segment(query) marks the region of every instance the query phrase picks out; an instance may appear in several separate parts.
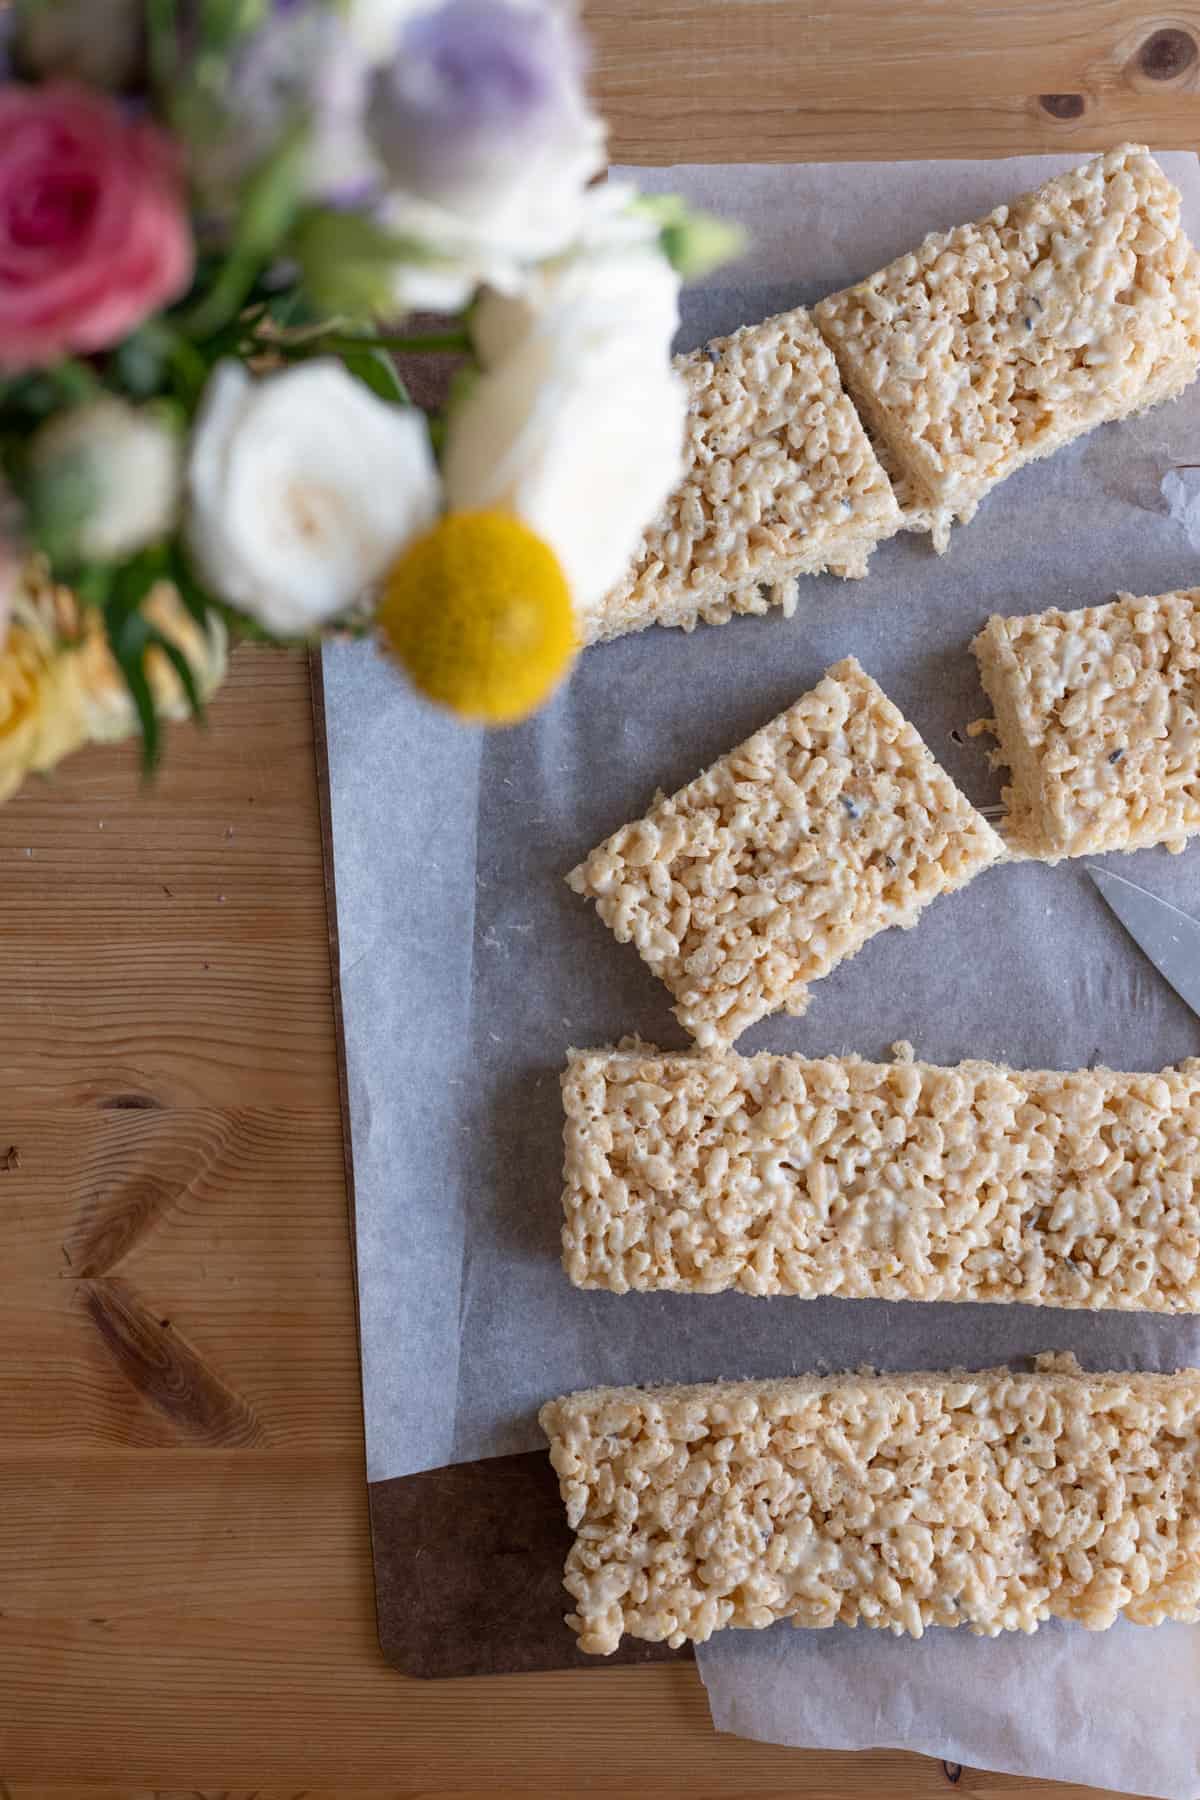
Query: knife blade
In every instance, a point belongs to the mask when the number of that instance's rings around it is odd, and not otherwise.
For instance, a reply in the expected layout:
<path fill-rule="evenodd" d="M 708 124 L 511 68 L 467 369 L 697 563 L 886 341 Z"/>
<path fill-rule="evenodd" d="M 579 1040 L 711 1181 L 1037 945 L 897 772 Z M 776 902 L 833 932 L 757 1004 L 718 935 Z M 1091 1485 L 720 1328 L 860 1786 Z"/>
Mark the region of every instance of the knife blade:
<path fill-rule="evenodd" d="M 1200 1016 L 1200 922 L 1142 887 L 1107 870 L 1088 864 L 1087 871 L 1103 899 L 1148 959 L 1193 1012 Z"/>

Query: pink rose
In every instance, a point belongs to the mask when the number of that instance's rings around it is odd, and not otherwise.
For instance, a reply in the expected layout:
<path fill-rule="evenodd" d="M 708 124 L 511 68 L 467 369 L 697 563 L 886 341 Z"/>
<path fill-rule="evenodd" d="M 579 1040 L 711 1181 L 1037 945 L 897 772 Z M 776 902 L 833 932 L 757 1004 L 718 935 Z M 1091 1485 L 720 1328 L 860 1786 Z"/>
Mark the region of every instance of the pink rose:
<path fill-rule="evenodd" d="M 113 101 L 80 87 L 58 83 L 39 88 L 0 86 L 0 366 L 10 370 L 50 363 L 63 354 L 92 352 L 112 346 L 152 312 L 180 296 L 191 280 L 193 253 L 178 158 L 171 140 L 149 123 L 129 121 Z"/>

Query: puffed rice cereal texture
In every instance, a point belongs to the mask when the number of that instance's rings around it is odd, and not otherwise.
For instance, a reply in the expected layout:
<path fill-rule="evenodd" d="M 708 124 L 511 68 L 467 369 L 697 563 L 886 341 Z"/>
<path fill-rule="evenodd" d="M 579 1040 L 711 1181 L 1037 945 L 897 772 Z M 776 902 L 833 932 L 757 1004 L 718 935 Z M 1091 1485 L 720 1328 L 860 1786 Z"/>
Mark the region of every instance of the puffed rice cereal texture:
<path fill-rule="evenodd" d="M 1152 597 L 1121 596 L 1110 604 L 1069 612 L 1055 610 L 1019 618 L 992 617 L 972 646 L 996 717 L 984 724 L 999 737 L 996 759 L 1011 770 L 1011 784 L 1002 791 L 1008 815 L 999 826 L 1015 851 L 1046 860 L 1163 844 L 1177 852 L 1200 827 L 1200 588 Z"/>
<path fill-rule="evenodd" d="M 1181 226 L 1181 196 L 1146 148 L 1125 144 L 973 223 L 927 237 L 919 248 L 815 307 L 814 318 L 836 355 L 844 381 L 866 424 L 886 448 L 886 462 L 926 510 L 939 549 L 945 548 L 953 519 L 968 520 L 988 489 L 1031 459 L 1047 455 L 1104 421 L 1116 420 L 1178 395 L 1200 369 L 1200 260 Z"/>
<path fill-rule="evenodd" d="M 697 622 L 722 623 L 738 613 L 763 613 L 778 603 L 788 615 L 796 606 L 795 577 L 829 570 L 847 577 L 863 576 L 874 544 L 900 529 L 902 512 L 840 379 L 833 357 L 804 309 L 796 309 L 713 342 L 675 361 L 689 395 L 682 481 L 648 531 L 624 580 L 580 621 L 584 642 L 608 639 L 655 624 L 691 629 Z"/>
<path fill-rule="evenodd" d="M 591 899 L 619 942 L 631 942 L 676 998 L 675 1014 L 702 1047 L 731 1042 L 754 1021 L 780 1008 L 797 1015 L 808 1007 L 808 986 L 889 926 L 911 927 L 927 902 L 962 885 L 1005 853 L 1002 841 L 933 759 L 917 732 L 853 658 L 832 667 L 817 687 L 692 782 L 607 839 L 566 877 L 573 890 Z"/>
<path fill-rule="evenodd" d="M 1200 1309 L 1200 1059 L 1160 1073 L 1015 1071 L 978 1061 L 947 1068 L 905 1060 L 883 1065 L 849 1057 L 666 1053 L 641 1047 L 572 1052 L 562 1079 L 565 1125 L 563 1264 L 574 1285 L 623 1293 L 633 1290 L 938 1301 L 1011 1301 L 1056 1307 L 1190 1313 Z"/>
<path fill-rule="evenodd" d="M 801 1378 L 656 1389 L 596 1389 L 549 1402 L 539 1414 L 574 1536 L 563 1581 L 576 1606 L 565 1618 L 586 1653 L 610 1654 L 623 1635 L 678 1646 L 729 1627 L 864 1625 L 918 1638 L 932 1624 L 993 1636 L 1059 1618 L 1102 1631 L 1122 1616 L 1144 1625 L 1200 1619 L 1200 1375 L 1080 1374 L 1070 1358 L 1040 1358 L 1038 1371 Z"/>

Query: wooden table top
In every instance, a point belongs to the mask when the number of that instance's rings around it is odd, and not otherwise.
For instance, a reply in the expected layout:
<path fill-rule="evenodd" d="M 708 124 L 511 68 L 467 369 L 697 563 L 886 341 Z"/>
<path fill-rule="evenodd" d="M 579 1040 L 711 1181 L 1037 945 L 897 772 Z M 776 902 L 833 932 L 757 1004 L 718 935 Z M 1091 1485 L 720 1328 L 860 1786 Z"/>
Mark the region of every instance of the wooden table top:
<path fill-rule="evenodd" d="M 356 1345 L 309 681 L 303 660 L 243 650 L 205 734 L 176 730 L 165 778 L 143 793 L 129 751 L 94 753 L 0 810 L 0 1744 L 0 1800 L 146 1795 L 286 1800 L 345 1794 L 451 1800 L 625 1795 L 888 1797 L 1033 1793 L 1042 1784 L 968 1771 L 897 1753 L 801 1753 L 716 1736 L 692 1665 L 433 1684 L 406 1683 L 381 1662 L 374 1635 Z M 616 161 L 958 156 L 1098 148 L 1131 136 L 1161 147 L 1195 147 L 1200 133 L 1200 4 L 1176 0 L 1169 14 L 1131 0 L 843 1 L 821 8 L 781 0 L 595 0 L 596 84 L 612 123 Z"/>

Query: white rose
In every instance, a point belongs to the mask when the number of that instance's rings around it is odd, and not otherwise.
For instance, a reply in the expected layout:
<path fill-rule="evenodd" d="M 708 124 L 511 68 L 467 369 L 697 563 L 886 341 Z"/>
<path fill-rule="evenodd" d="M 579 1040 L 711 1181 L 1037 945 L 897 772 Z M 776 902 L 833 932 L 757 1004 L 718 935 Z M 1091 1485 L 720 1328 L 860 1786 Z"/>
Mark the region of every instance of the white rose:
<path fill-rule="evenodd" d="M 117 398 L 106 396 L 60 413 L 37 432 L 30 449 L 36 509 L 61 535 L 62 547 L 85 561 L 119 561 L 172 529 L 178 509 L 182 450 L 178 435 L 151 409 L 138 410 Z"/>
<path fill-rule="evenodd" d="M 512 292 L 530 265 L 563 252 L 579 235 L 588 185 L 604 165 L 604 125 L 588 104 L 584 83 L 584 54 L 571 9 L 548 0 L 448 0 L 417 10 L 408 20 L 392 61 L 372 77 L 367 131 L 390 188 L 378 215 L 388 230 L 418 242 L 428 255 L 397 268 L 394 295 L 402 307 L 458 311 L 481 283 Z"/>
<path fill-rule="evenodd" d="M 279 635 L 302 635 L 338 615 L 367 595 L 408 541 L 432 521 L 439 507 L 439 485 L 423 413 L 383 402 L 332 360 L 318 360 L 254 381 L 238 363 L 224 362 L 214 371 L 195 425 L 188 465 L 188 537 L 197 563 L 214 591 Z"/>
<path fill-rule="evenodd" d="M 637 248 L 575 259 L 541 276 L 527 295 L 516 301 L 490 295 L 481 300 L 474 323 L 485 369 L 450 419 L 443 469 L 448 502 L 455 509 L 499 507 L 517 514 L 554 549 L 568 577 L 577 611 L 594 607 L 620 578 L 646 529 L 681 476 L 686 400 L 683 385 L 669 364 L 669 343 L 676 319 L 677 281 L 654 251 Z"/>

